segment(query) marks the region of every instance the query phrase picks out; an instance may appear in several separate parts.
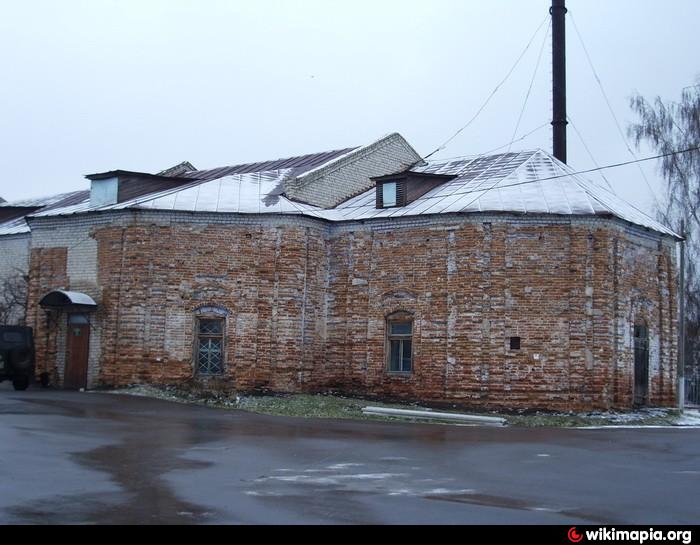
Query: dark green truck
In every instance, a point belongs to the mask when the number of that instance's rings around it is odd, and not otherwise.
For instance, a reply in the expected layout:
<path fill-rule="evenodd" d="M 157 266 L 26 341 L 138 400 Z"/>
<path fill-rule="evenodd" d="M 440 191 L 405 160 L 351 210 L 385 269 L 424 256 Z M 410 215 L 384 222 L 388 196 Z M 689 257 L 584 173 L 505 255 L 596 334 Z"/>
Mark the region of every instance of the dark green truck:
<path fill-rule="evenodd" d="M 19 326 L 0 326 L 0 382 L 11 379 L 15 390 L 26 390 L 34 378 L 35 366 L 35 354 L 32 328 Z"/>

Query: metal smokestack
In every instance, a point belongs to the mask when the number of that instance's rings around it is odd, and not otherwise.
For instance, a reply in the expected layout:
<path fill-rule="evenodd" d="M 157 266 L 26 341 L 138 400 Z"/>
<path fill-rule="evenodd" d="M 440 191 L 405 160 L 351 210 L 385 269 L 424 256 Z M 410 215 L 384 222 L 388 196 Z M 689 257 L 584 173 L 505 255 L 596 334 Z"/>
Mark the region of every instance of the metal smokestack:
<path fill-rule="evenodd" d="M 552 49 L 553 57 L 552 61 L 553 83 L 553 155 L 563 163 L 567 163 L 567 128 L 566 85 L 566 28 L 565 18 L 567 11 L 564 0 L 552 0 L 552 5 L 550 9 L 550 14 L 552 18 Z"/>

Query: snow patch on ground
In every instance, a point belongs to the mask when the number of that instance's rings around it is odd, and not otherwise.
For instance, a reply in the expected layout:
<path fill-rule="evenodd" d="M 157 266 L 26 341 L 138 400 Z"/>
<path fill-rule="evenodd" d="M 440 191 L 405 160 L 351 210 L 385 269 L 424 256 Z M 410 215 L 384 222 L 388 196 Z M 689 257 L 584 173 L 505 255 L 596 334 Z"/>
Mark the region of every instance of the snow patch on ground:
<path fill-rule="evenodd" d="M 680 417 L 679 416 L 675 424 L 677 426 L 700 426 L 700 410 L 694 409 L 686 409 Z"/>
<path fill-rule="evenodd" d="M 220 392 L 210 393 L 194 390 L 188 391 L 176 386 L 139 385 L 102 393 L 129 395 L 154 398 L 183 403 L 202 404 L 225 409 L 240 409 L 255 413 L 302 417 L 367 419 L 361 409 L 367 405 L 364 400 L 333 395 L 283 395 L 249 396 Z M 491 416 L 505 417 L 509 426 L 538 427 L 560 427 L 578 429 L 673 428 L 700 428 L 700 410 L 691 407 L 680 414 L 677 410 L 666 408 L 648 408 L 631 411 L 594 411 L 586 413 L 557 413 L 543 412 L 508 414 L 487 413 Z M 418 409 L 416 404 L 400 406 L 409 409 Z M 336 471 L 348 468 L 339 466 L 329 468 Z M 394 457 L 395 462 L 403 461 L 402 457 Z M 376 417 L 381 420 L 393 419 Z M 452 427 L 461 424 L 451 423 Z"/>

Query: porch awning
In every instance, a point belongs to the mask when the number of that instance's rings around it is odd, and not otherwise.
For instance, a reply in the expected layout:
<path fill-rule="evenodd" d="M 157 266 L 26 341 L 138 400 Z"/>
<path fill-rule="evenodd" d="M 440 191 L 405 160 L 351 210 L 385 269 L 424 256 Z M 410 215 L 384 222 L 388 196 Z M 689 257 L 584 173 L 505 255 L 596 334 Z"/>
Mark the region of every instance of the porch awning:
<path fill-rule="evenodd" d="M 44 296 L 39 303 L 41 307 L 47 309 L 69 311 L 88 312 L 96 309 L 97 305 L 93 299 L 84 293 L 60 290 L 54 290 Z"/>

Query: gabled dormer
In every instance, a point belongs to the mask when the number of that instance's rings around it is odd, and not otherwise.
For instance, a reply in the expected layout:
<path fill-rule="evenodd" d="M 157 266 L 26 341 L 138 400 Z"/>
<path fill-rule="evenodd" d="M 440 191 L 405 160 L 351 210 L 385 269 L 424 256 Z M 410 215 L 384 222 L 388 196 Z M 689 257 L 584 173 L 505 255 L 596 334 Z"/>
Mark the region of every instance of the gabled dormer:
<path fill-rule="evenodd" d="M 402 207 L 407 205 L 439 186 L 454 179 L 456 175 L 443 175 L 413 172 L 409 171 L 371 178 L 376 184 L 376 205 L 377 209 Z"/>

